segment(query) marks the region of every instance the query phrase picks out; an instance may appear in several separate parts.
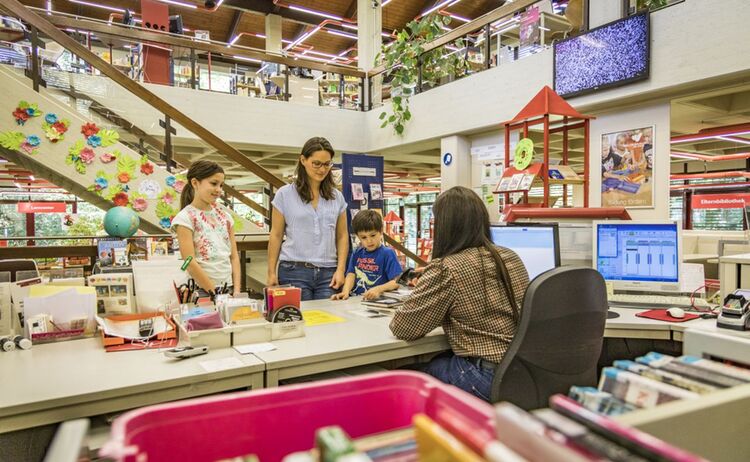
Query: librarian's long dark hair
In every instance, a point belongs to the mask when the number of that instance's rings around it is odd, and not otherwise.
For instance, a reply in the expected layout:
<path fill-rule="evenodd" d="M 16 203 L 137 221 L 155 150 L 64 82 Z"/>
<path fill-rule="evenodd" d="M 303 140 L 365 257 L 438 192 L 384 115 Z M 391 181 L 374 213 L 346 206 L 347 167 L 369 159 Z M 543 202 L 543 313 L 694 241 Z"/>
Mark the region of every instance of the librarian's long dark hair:
<path fill-rule="evenodd" d="M 519 316 L 519 310 L 509 273 L 503 259 L 491 239 L 489 214 L 484 204 L 477 194 L 470 189 L 460 186 L 456 186 L 440 194 L 433 206 L 434 226 L 433 258 L 444 258 L 470 248 L 485 248 L 493 258 L 501 284 L 504 288 L 510 302 L 516 321 Z"/>
<path fill-rule="evenodd" d="M 194 199 L 194 189 L 191 180 L 194 179 L 201 181 L 212 176 L 217 173 L 224 173 L 223 168 L 215 162 L 206 160 L 198 160 L 189 167 L 187 174 L 187 183 L 183 189 L 180 200 L 180 210 L 191 204 Z"/>
<path fill-rule="evenodd" d="M 300 158 L 296 168 L 296 178 L 294 183 L 299 195 L 305 203 L 309 203 L 313 200 L 309 177 Z M 335 153 L 329 141 L 322 137 L 313 137 L 306 142 L 301 151 L 301 156 L 308 160 L 315 152 L 327 151 L 331 156 L 332 161 Z M 327 200 L 333 200 L 335 197 L 335 183 L 330 169 L 327 175 L 320 185 L 320 196 Z"/>

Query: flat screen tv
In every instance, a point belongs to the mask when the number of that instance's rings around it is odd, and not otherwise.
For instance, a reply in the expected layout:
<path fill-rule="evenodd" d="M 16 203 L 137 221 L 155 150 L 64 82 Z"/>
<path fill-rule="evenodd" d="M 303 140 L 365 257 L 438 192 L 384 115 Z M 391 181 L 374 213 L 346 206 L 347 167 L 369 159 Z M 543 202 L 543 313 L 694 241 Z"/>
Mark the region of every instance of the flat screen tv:
<path fill-rule="evenodd" d="M 648 78 L 649 74 L 650 48 L 650 25 L 648 12 L 643 12 L 593 29 L 584 34 L 555 43 L 554 48 L 554 89 L 560 96 L 567 97 L 575 96 Z"/>

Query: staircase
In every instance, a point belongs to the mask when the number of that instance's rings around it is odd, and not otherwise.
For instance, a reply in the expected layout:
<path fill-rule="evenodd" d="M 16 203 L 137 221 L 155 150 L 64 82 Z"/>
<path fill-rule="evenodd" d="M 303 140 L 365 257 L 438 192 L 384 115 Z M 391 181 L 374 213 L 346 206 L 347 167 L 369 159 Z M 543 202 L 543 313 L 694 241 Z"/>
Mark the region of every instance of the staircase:
<path fill-rule="evenodd" d="M 0 66 L 0 136 L 0 150 L 4 157 L 97 206 L 104 209 L 117 205 L 127 206 L 135 210 L 141 218 L 141 230 L 151 233 L 162 233 L 169 228 L 171 219 L 179 210 L 179 197 L 186 180 L 183 174 L 172 174 L 161 168 L 120 141 L 120 132 L 101 118 L 87 119 L 57 98 L 53 90 L 40 89 L 39 93 L 34 91 L 29 80 L 5 66 Z M 235 232 L 261 232 L 255 224 L 235 214 Z"/>

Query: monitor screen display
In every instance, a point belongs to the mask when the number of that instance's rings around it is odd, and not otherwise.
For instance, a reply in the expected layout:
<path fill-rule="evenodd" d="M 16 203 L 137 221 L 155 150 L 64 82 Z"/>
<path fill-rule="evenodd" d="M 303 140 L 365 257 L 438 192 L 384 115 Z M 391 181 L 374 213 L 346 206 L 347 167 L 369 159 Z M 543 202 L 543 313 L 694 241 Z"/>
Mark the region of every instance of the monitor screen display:
<path fill-rule="evenodd" d="M 676 223 L 645 224 L 631 223 L 600 223 L 595 226 L 596 252 L 596 269 L 601 273 L 605 280 L 665 283 L 679 283 L 679 264 L 680 258 L 679 233 Z"/>
<path fill-rule="evenodd" d="M 618 85 L 648 78 L 650 53 L 649 32 L 649 13 L 641 13 L 600 27 L 578 36 L 554 44 L 554 91 L 562 96 L 573 96 L 603 88 Z"/>
<path fill-rule="evenodd" d="M 559 265 L 559 243 L 556 226 L 492 226 L 490 230 L 492 239 L 495 245 L 507 248 L 515 252 L 523 262 L 529 275 L 529 280 L 533 280 L 538 275 Z"/>

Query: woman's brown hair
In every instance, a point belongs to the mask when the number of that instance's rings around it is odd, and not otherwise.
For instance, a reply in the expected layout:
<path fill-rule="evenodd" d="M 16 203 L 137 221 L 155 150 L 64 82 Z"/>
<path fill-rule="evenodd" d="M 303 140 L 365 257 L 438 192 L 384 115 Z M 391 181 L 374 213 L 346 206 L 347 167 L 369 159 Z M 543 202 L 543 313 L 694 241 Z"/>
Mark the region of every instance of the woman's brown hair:
<path fill-rule="evenodd" d="M 313 198 L 309 178 L 300 158 L 296 168 L 296 173 L 295 186 L 299 195 L 305 203 L 310 203 Z M 313 137 L 306 142 L 301 151 L 301 156 L 308 160 L 315 152 L 324 151 L 330 153 L 332 162 L 335 153 L 329 141 L 322 137 Z M 321 183 L 320 188 L 320 196 L 327 200 L 333 200 L 335 197 L 335 183 L 330 169 L 325 178 Z"/>
<path fill-rule="evenodd" d="M 491 239 L 489 214 L 484 204 L 478 195 L 470 189 L 460 186 L 456 186 L 440 194 L 433 206 L 434 225 L 433 258 L 444 258 L 470 248 L 484 247 L 493 258 L 500 281 L 509 299 L 516 320 L 519 315 L 519 310 L 507 268 L 500 254 Z"/>
<path fill-rule="evenodd" d="M 194 189 L 191 182 L 192 178 L 201 181 L 212 176 L 217 173 L 224 173 L 223 168 L 218 164 L 212 161 L 204 160 L 198 160 L 189 167 L 187 174 L 187 184 L 185 185 L 181 194 L 180 203 L 180 210 L 191 204 L 194 198 Z"/>

